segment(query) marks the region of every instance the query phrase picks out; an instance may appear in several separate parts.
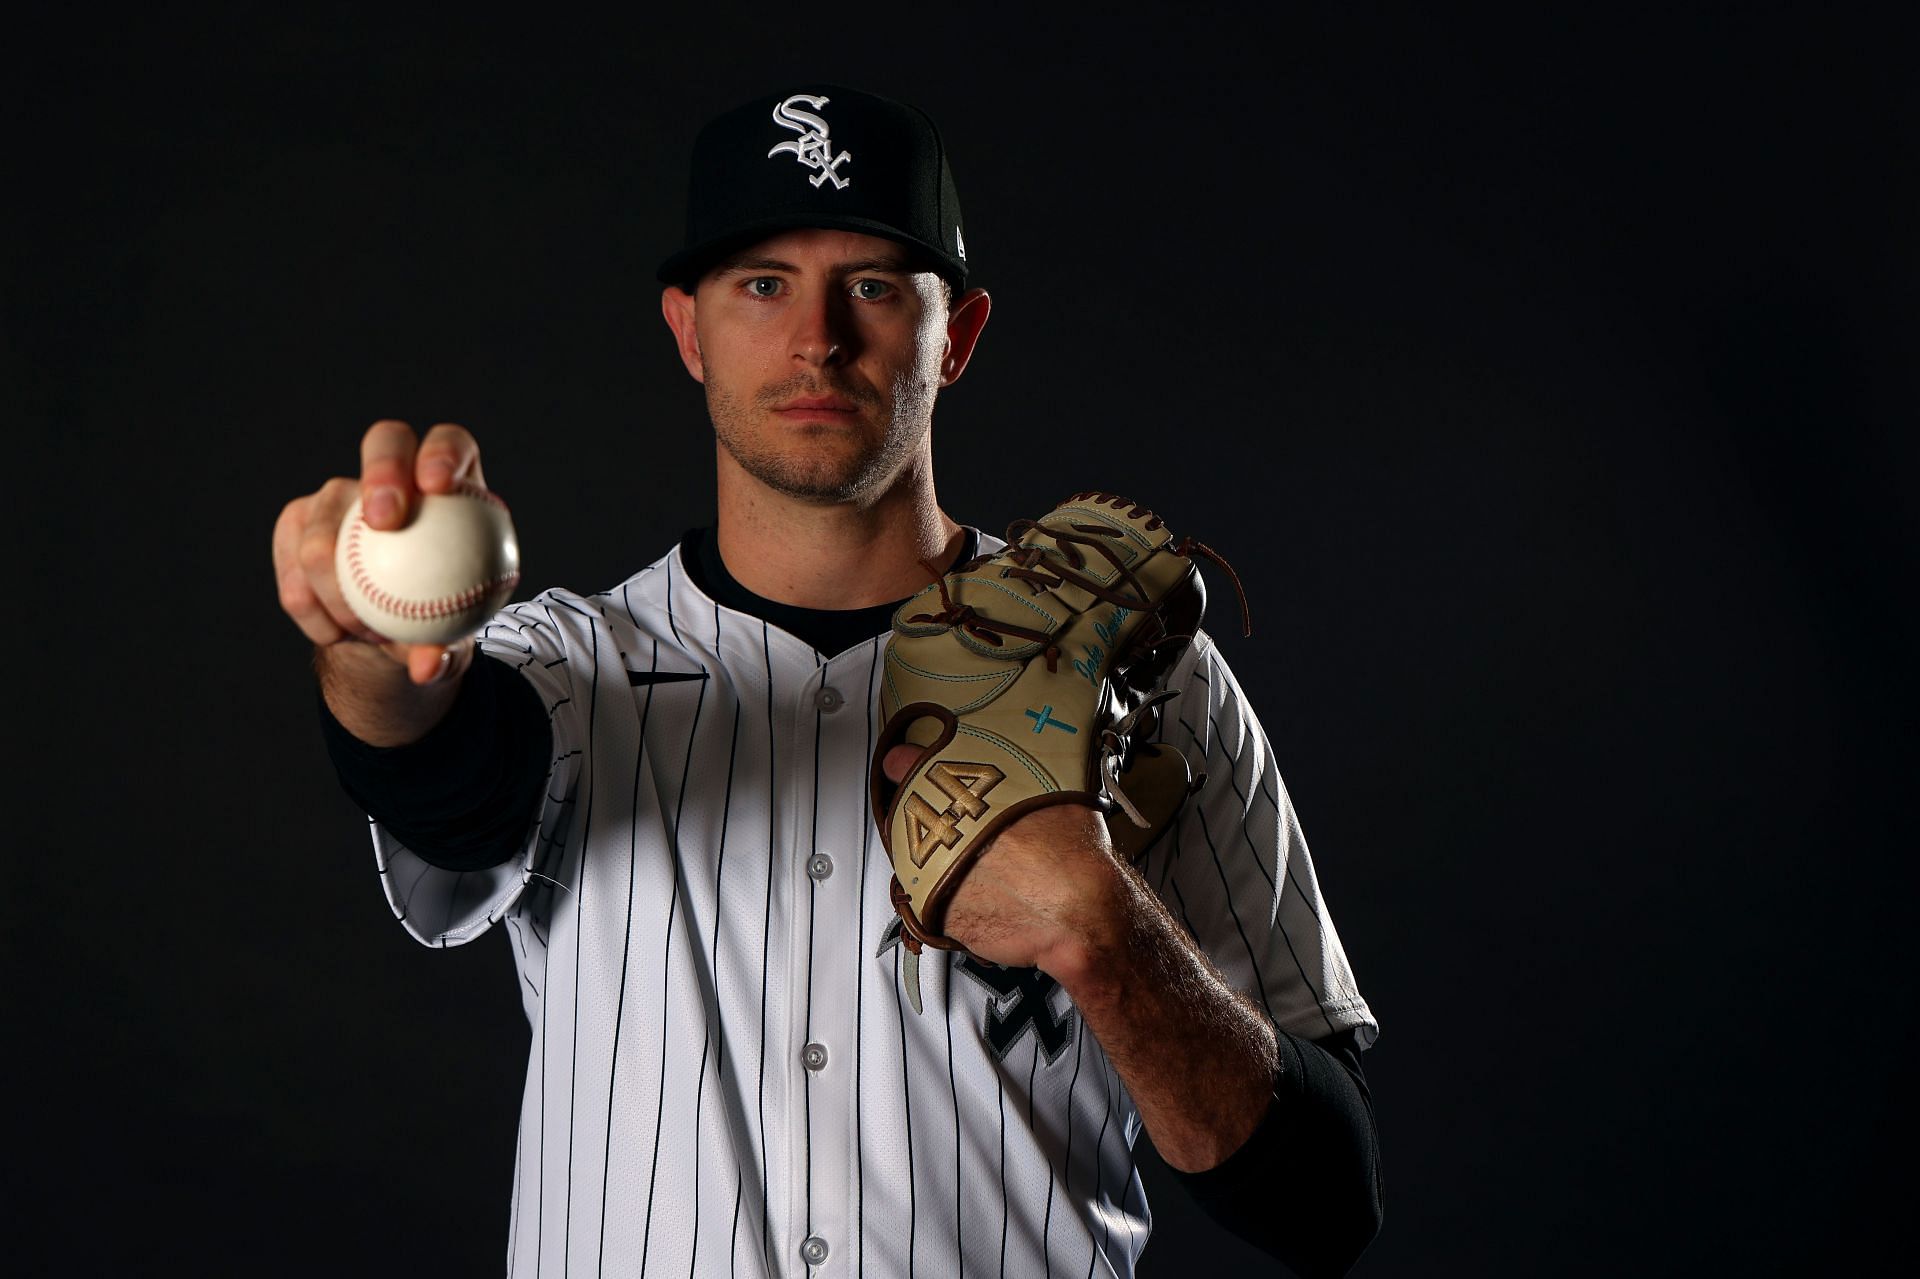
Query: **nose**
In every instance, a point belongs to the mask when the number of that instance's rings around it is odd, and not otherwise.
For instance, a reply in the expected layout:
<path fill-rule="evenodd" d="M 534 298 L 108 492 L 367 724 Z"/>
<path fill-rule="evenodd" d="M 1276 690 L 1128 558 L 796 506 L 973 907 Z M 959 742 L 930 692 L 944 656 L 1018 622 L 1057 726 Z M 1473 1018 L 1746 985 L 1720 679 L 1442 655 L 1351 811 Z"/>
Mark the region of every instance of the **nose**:
<path fill-rule="evenodd" d="M 833 288 L 809 290 L 792 308 L 791 353 L 793 359 L 812 367 L 844 364 L 852 357 L 855 341 L 849 305 Z"/>

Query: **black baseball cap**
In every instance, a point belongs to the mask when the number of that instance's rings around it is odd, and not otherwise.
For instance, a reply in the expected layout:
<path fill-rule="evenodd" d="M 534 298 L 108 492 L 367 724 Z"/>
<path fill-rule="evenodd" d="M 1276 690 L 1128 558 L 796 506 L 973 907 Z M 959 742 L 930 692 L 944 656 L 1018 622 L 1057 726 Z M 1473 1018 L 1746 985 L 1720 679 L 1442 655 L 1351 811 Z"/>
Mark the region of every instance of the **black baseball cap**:
<path fill-rule="evenodd" d="M 658 280 L 690 288 L 700 275 L 728 254 L 783 230 L 814 227 L 855 231 L 888 238 L 919 251 L 927 268 L 945 277 L 957 291 L 964 288 L 968 268 L 962 218 L 943 143 L 932 120 L 916 107 L 844 86 L 815 83 L 758 98 L 710 121 L 697 135 L 693 149 L 684 247 L 660 264 Z"/>

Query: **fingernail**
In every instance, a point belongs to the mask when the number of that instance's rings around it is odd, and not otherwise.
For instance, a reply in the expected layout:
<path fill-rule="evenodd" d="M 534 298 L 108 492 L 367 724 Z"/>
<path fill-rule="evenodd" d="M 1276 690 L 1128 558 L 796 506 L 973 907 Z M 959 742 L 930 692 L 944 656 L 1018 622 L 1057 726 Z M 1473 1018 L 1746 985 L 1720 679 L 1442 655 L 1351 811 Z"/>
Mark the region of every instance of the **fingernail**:
<path fill-rule="evenodd" d="M 376 525 L 396 519 L 400 510 L 400 501 L 398 491 L 390 487 L 379 487 L 369 491 L 364 501 L 363 507 L 367 521 Z"/>

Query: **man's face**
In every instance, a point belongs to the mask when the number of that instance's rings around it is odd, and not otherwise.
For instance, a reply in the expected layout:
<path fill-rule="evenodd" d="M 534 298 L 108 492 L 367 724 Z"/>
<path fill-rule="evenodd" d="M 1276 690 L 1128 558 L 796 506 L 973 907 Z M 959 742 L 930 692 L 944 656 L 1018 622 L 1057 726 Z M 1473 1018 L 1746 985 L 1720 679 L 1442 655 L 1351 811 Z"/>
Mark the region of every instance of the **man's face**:
<path fill-rule="evenodd" d="M 944 286 L 935 274 L 910 270 L 904 248 L 887 239 L 841 231 L 810 229 L 787 232 L 756 244 L 705 274 L 692 296 L 670 289 L 662 301 L 689 370 L 703 385 L 718 441 L 745 472 L 778 493 L 818 503 L 864 502 L 882 494 L 925 447 L 937 390 L 958 376 L 965 354 L 956 362 Z M 976 329 L 960 336 L 969 352 Z"/>

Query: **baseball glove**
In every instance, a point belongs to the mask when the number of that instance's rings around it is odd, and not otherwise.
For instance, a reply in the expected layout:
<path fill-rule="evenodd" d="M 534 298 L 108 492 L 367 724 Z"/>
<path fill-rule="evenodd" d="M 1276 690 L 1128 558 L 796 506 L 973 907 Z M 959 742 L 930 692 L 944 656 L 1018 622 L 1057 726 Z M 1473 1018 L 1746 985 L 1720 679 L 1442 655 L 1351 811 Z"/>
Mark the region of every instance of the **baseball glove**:
<path fill-rule="evenodd" d="M 1214 551 L 1189 537 L 1176 542 L 1159 517 L 1131 500 L 1100 492 L 1077 493 L 1042 519 L 1015 521 L 1004 549 L 958 566 L 915 596 L 896 610 L 884 659 L 880 734 L 870 778 L 873 813 L 894 868 L 892 896 L 906 953 L 903 974 L 911 1004 L 920 1011 L 916 960 L 922 948 L 964 949 L 942 932 L 946 906 L 973 862 L 1006 824 L 1046 804 L 1081 803 L 1103 812 L 1118 856 L 1132 861 L 1171 823 L 1187 794 L 1199 786 L 1181 752 L 1154 743 L 1167 675 L 1192 643 L 1205 609 L 1205 589 L 1193 556 L 1201 554 L 1226 570 L 1246 611 L 1237 576 Z M 926 751 L 897 787 L 881 771 L 886 752 L 905 743 Z"/>

